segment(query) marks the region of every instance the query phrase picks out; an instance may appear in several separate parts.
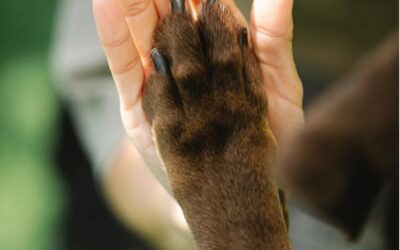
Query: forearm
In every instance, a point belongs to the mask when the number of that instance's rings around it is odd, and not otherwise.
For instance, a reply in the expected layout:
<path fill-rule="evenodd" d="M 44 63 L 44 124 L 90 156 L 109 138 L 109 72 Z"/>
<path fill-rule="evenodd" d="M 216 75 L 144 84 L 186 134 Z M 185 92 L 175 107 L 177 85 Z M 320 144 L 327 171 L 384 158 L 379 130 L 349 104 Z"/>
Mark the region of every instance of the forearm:
<path fill-rule="evenodd" d="M 116 216 L 130 229 L 138 233 L 156 248 L 168 250 L 179 249 L 194 249 L 192 237 L 187 227 L 183 218 L 179 213 L 179 207 L 171 196 L 158 182 L 149 171 L 137 152 L 127 139 L 122 143 L 109 167 L 105 173 L 102 181 L 102 185 L 107 199 Z"/>

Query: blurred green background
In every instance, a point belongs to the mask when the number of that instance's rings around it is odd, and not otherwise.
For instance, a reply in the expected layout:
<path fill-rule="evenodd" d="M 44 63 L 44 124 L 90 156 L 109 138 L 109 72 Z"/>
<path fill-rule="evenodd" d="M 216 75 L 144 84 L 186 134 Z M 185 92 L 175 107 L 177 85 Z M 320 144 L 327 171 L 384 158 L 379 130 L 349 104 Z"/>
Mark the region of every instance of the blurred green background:
<path fill-rule="evenodd" d="M 0 118 L 0 250 L 30 250 L 57 249 L 56 245 L 59 232 L 57 227 L 59 215 L 62 211 L 63 199 L 63 192 L 54 167 L 53 151 L 56 138 L 56 126 L 58 105 L 51 80 L 48 64 L 48 49 L 51 42 L 51 32 L 54 21 L 54 12 L 57 2 L 53 0 L 31 1 L 12 1 L 0 0 L 0 7 Z"/>

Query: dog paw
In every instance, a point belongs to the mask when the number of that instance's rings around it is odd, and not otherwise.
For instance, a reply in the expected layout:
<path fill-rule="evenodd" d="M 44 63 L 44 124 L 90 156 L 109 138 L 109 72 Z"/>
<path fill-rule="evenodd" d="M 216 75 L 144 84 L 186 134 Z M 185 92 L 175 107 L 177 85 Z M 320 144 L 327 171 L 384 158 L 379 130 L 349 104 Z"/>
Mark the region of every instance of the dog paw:
<path fill-rule="evenodd" d="M 149 78 L 144 90 L 143 107 L 146 115 L 154 130 L 155 141 L 162 160 L 165 164 L 175 197 L 182 207 L 198 243 L 205 249 L 214 249 L 206 247 L 212 242 L 223 247 L 218 249 L 258 249 L 265 247 L 265 240 L 285 232 L 283 204 L 279 202 L 278 190 L 272 180 L 272 169 L 276 148 L 275 141 L 267 120 L 267 100 L 262 84 L 258 61 L 249 46 L 247 29 L 239 26 L 228 6 L 218 0 L 209 0 L 203 6 L 198 20 L 194 21 L 183 5 L 184 1 L 173 0 L 173 12 L 163 19 L 155 34 L 155 48 L 151 53 L 156 70 Z M 229 239 L 223 237 L 219 239 L 212 232 L 224 233 L 228 227 L 234 231 Z M 242 242 L 234 248 L 228 247 L 235 242 Z"/>
<path fill-rule="evenodd" d="M 266 119 L 267 111 L 267 103 L 264 91 L 261 86 L 261 76 L 257 61 L 248 45 L 247 28 L 239 27 L 229 8 L 219 0 L 206 2 L 196 23 L 186 10 L 181 1 L 173 1 L 173 12 L 162 21 L 155 33 L 155 48 L 151 53 L 155 65 L 156 71 L 149 79 L 144 90 L 144 110 L 155 131 L 155 138 L 163 160 L 168 162 L 168 158 L 177 156 L 187 159 L 195 159 L 207 155 L 211 157 L 226 153 L 230 145 L 237 145 L 243 147 L 246 140 L 239 144 L 232 144 L 237 139 L 254 138 L 256 144 L 260 133 L 269 133 L 268 123 Z"/>

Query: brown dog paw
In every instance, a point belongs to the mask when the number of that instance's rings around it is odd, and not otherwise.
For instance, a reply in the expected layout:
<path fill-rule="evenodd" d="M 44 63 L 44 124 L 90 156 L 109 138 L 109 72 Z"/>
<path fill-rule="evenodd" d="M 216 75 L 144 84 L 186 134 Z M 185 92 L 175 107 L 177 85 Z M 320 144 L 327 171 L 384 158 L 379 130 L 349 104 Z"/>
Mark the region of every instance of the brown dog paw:
<path fill-rule="evenodd" d="M 228 6 L 218 0 L 205 2 L 199 20 L 195 23 L 182 5 L 182 1 L 173 0 L 174 11 L 163 20 L 156 31 L 155 38 L 155 48 L 151 53 L 157 71 L 149 79 L 144 90 L 144 110 L 154 130 L 157 147 L 167 170 L 174 194 L 183 209 L 200 248 L 209 249 L 259 249 L 269 244 L 278 243 L 280 249 L 285 249 L 288 245 L 284 217 L 277 190 L 272 180 L 271 166 L 274 160 L 276 145 L 267 120 L 267 99 L 261 84 L 261 74 L 257 60 L 248 45 L 247 30 L 237 24 Z M 229 235 L 223 235 L 227 230 L 231 231 Z"/>
<path fill-rule="evenodd" d="M 267 112 L 267 101 L 261 85 L 261 76 L 257 61 L 255 57 L 248 46 L 246 29 L 238 26 L 229 8 L 220 1 L 210 1 L 203 6 L 203 10 L 198 22 L 194 22 L 191 17 L 177 1 L 173 1 L 176 10 L 166 17 L 157 29 L 155 36 L 155 48 L 152 52 L 152 56 L 157 72 L 151 76 L 144 90 L 144 110 L 155 131 L 157 143 L 164 161 L 176 155 L 189 159 L 220 155 L 230 150 L 234 151 L 238 148 L 228 148 L 239 136 L 244 140 L 244 135 L 258 137 L 261 133 L 266 135 L 262 139 L 273 140 L 271 136 L 266 118 Z M 257 139 L 254 143 L 265 143 Z"/>

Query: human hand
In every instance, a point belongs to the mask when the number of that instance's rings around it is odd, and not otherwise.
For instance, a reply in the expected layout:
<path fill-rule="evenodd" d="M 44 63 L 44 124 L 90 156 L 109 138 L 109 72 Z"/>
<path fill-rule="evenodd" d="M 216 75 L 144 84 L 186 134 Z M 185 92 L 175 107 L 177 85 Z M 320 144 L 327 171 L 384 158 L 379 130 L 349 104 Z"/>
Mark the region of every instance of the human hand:
<path fill-rule="evenodd" d="M 168 181 L 162 163 L 157 155 L 150 124 L 146 120 L 142 107 L 142 90 L 147 77 L 152 70 L 149 54 L 153 46 L 152 41 L 154 31 L 159 22 L 171 9 L 169 0 L 93 0 L 93 8 L 100 40 L 105 52 L 119 94 L 121 115 L 124 126 L 128 135 L 150 169 L 161 182 L 168 188 Z M 249 31 L 253 48 L 260 64 L 265 90 L 268 97 L 269 108 L 268 119 L 272 129 L 279 142 L 295 127 L 303 124 L 302 97 L 302 86 L 294 65 L 291 46 L 292 30 L 292 19 L 291 15 L 293 0 L 254 0 Z M 225 0 L 229 5 L 241 24 L 245 24 L 245 20 L 235 5 L 232 0 Z"/>
<path fill-rule="evenodd" d="M 252 10 L 250 21 L 250 34 L 254 52 L 260 64 L 264 86 L 268 100 L 268 120 L 279 145 L 296 130 L 304 124 L 304 117 L 302 105 L 303 95 L 303 90 L 301 81 L 298 75 L 293 57 L 292 49 L 293 27 L 292 11 L 293 7 L 293 0 L 254 0 Z"/>
<path fill-rule="evenodd" d="M 142 107 L 142 89 L 147 77 L 151 71 L 152 67 L 149 55 L 152 45 L 153 33 L 160 19 L 170 11 L 170 3 L 166 0 L 93 0 L 93 10 L 98 32 L 99 38 L 106 55 L 112 75 L 114 79 L 118 92 L 120 101 L 120 111 L 124 127 L 129 137 L 148 167 L 161 183 L 170 191 L 166 173 L 156 153 L 156 149 L 152 138 L 152 134 L 150 125 L 144 115 Z"/>

